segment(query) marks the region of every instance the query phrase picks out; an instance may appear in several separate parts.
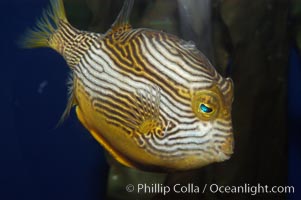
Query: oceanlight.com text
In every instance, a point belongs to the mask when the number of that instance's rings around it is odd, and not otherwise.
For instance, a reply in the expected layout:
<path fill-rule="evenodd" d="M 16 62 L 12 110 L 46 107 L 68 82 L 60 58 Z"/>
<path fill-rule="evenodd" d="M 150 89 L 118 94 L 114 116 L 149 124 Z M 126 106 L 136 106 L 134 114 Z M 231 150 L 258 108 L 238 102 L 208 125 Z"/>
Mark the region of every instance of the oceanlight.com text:
<path fill-rule="evenodd" d="M 207 184 L 200 186 L 192 183 L 186 184 L 176 184 L 172 186 L 168 185 L 160 184 L 149 184 L 143 183 L 145 184 L 140 184 L 134 185 L 129 183 L 125 188 L 127 192 L 134 192 L 138 194 L 161 194 L 165 195 L 172 192 L 182 194 L 195 194 L 208 192 L 212 193 L 229 194 L 248 194 L 253 196 L 259 194 L 283 194 L 283 193 L 287 194 L 295 192 L 293 186 L 271 186 L 260 184 L 255 185 L 251 185 L 246 183 L 242 185 L 238 186 L 229 186 L 214 184 Z"/>

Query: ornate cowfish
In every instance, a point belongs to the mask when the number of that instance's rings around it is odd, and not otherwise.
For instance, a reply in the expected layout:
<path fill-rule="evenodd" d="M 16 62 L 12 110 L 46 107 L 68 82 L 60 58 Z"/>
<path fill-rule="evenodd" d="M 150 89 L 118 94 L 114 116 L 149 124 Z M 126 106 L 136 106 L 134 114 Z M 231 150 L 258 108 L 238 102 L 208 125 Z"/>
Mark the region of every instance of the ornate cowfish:
<path fill-rule="evenodd" d="M 129 18 L 134 0 L 125 0 L 123 7 L 112 27 L 104 34 L 78 30 L 69 23 L 65 14 L 63 0 L 52 0 L 51 8 L 45 11 L 43 17 L 38 22 L 36 28 L 28 31 L 23 43 L 24 47 L 50 47 L 63 56 L 71 70 L 71 76 L 70 97 L 62 119 L 66 118 L 71 108 L 75 106 L 78 119 L 99 143 L 119 162 L 127 166 L 150 171 L 163 171 L 186 170 L 198 168 L 214 162 L 228 160 L 233 152 L 233 136 L 231 114 L 231 107 L 233 100 L 233 84 L 231 78 L 223 78 L 215 69 L 205 56 L 198 50 L 194 44 L 183 40 L 174 35 L 151 29 L 141 28 L 133 29 L 129 23 Z"/>

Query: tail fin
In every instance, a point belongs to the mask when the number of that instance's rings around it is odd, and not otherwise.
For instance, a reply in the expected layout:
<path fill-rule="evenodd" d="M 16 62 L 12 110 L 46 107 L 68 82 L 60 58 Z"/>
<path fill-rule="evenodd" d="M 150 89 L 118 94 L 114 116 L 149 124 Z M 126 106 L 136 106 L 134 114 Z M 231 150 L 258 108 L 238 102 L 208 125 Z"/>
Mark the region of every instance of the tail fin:
<path fill-rule="evenodd" d="M 20 46 L 24 48 L 50 47 L 49 40 L 50 38 L 55 32 L 59 27 L 60 20 L 61 21 L 67 22 L 67 20 L 64 7 L 63 0 L 51 0 L 51 5 L 48 9 L 44 10 L 42 17 L 38 20 L 35 28 L 31 29 L 28 30 L 23 37 L 20 42 Z"/>

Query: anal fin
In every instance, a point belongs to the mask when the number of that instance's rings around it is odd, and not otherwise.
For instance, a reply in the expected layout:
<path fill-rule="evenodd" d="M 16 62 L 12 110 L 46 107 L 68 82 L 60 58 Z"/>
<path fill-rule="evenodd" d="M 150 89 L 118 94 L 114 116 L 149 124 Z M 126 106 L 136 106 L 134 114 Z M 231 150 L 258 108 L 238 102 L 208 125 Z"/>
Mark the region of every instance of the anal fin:
<path fill-rule="evenodd" d="M 83 125 L 90 133 L 96 140 L 99 143 L 106 149 L 106 151 L 110 153 L 117 161 L 126 166 L 130 167 L 134 167 L 129 160 L 126 159 L 121 153 L 117 151 L 103 138 L 101 133 L 99 133 L 89 126 L 79 106 L 77 106 L 76 109 L 76 113 L 79 120 Z"/>

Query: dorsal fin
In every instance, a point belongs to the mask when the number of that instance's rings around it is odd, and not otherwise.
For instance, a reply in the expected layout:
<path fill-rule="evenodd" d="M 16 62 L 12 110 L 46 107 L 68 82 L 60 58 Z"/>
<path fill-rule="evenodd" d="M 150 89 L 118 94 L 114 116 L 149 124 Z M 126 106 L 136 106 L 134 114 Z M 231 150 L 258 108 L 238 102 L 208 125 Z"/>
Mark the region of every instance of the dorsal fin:
<path fill-rule="evenodd" d="M 122 8 L 117 18 L 113 24 L 112 23 L 111 29 L 106 33 L 108 34 L 119 30 L 123 30 L 125 31 L 131 29 L 131 26 L 129 22 L 130 15 L 134 4 L 134 0 L 125 0 Z"/>

